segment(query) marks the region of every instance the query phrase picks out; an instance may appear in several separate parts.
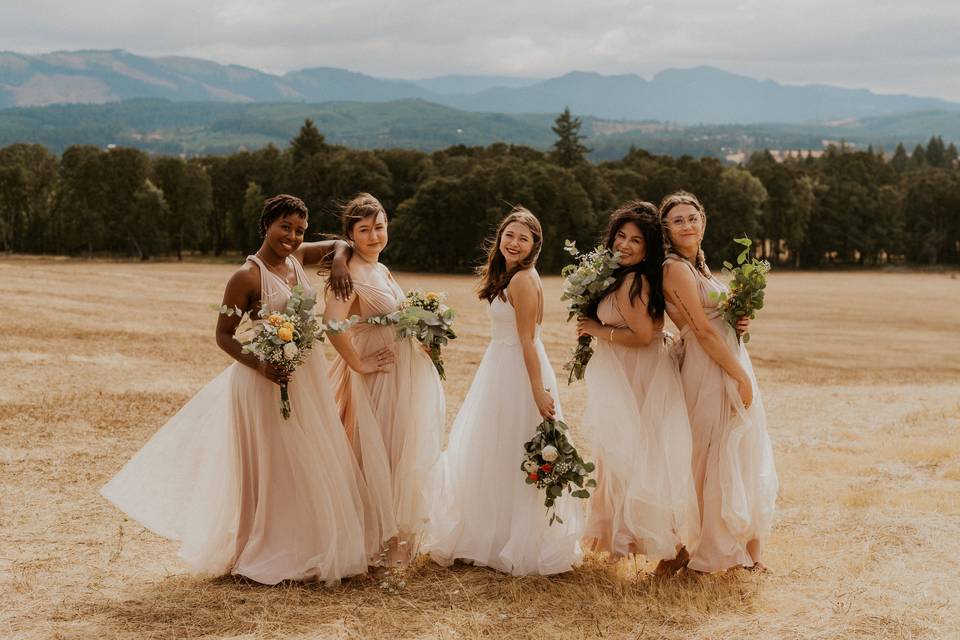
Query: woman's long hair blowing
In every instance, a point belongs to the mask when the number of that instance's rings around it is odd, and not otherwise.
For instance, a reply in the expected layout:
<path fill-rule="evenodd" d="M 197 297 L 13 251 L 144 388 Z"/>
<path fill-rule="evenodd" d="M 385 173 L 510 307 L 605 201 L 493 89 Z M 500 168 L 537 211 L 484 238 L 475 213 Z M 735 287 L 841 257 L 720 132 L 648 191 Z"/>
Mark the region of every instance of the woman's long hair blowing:
<path fill-rule="evenodd" d="M 501 222 L 495 235 L 486 242 L 487 257 L 485 263 L 476 270 L 481 279 L 477 289 L 478 298 L 491 302 L 497 297 L 504 298 L 504 292 L 513 276 L 516 272 L 534 266 L 541 250 L 543 242 L 543 232 L 539 221 L 527 208 L 517 204 Z M 533 241 L 533 247 L 529 255 L 522 260 L 515 268 L 507 270 L 506 261 L 500 250 L 500 243 L 504 232 L 507 226 L 515 222 L 520 222 L 530 229 Z"/>

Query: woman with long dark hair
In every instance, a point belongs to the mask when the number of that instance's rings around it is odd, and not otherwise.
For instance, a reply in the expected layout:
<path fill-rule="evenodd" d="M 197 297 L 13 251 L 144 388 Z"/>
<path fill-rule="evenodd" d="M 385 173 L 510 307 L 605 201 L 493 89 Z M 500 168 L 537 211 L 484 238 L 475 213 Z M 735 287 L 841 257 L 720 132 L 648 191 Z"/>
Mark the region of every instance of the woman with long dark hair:
<path fill-rule="evenodd" d="M 579 541 L 582 531 L 582 514 L 576 498 L 562 497 L 556 501 L 556 512 L 562 521 L 550 525 L 542 493 L 524 483 L 520 471 L 524 443 L 532 437 L 540 421 L 561 417 L 556 380 L 539 335 L 543 316 L 543 291 L 535 265 L 544 241 L 540 223 L 530 210 L 517 206 L 503 219 L 488 250 L 487 261 L 480 271 L 479 297 L 489 303 L 488 311 L 491 321 L 491 340 L 452 428 L 446 453 L 442 456 L 440 491 L 432 512 L 425 549 L 437 563 L 447 565 L 460 559 L 515 575 L 546 575 L 566 572 L 581 560 Z"/>
<path fill-rule="evenodd" d="M 613 560 L 637 553 L 659 561 L 658 574 L 680 566 L 696 543 L 699 517 L 690 467 L 691 437 L 678 371 L 670 353 L 669 336 L 663 332 L 665 303 L 662 288 L 663 247 L 658 208 L 649 202 L 631 201 L 612 213 L 603 241 L 608 250 L 618 253 L 621 261 L 613 283 L 593 314 L 578 320 L 577 334 L 596 337 L 595 353 L 585 373 L 588 396 L 584 424 L 594 438 L 592 450 L 597 463 L 598 486 L 591 499 L 584 543 L 596 551 L 607 551 Z"/>

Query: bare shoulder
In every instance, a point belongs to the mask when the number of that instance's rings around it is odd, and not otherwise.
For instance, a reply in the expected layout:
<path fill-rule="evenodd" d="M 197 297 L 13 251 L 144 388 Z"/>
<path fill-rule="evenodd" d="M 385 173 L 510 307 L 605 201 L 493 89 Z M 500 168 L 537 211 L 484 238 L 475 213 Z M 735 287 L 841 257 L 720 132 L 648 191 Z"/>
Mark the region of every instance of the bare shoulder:
<path fill-rule="evenodd" d="M 234 305 L 239 305 L 243 302 L 247 302 L 258 298 L 260 291 L 260 268 L 251 261 L 247 261 L 233 273 L 228 281 L 224 291 L 224 299 L 230 301 Z"/>
<path fill-rule="evenodd" d="M 689 265 L 683 264 L 678 261 L 669 260 L 664 263 L 663 274 L 663 279 L 665 283 L 669 282 L 673 284 L 682 284 L 696 282 L 692 271 L 689 267 Z"/>
<path fill-rule="evenodd" d="M 508 292 L 523 295 L 535 292 L 541 287 L 541 282 L 539 276 L 534 269 L 530 268 L 517 272 L 511 279 L 507 288 Z"/>

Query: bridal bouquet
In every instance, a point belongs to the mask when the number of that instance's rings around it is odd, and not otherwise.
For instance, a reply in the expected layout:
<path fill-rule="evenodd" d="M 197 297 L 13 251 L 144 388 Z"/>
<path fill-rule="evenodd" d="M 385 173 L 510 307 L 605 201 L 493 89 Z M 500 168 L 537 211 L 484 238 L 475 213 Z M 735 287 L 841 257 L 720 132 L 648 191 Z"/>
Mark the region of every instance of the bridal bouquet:
<path fill-rule="evenodd" d="M 457 337 L 453 329 L 455 311 L 444 304 L 445 294 L 432 292 L 424 293 L 418 290 L 412 290 L 407 293 L 401 309 L 390 314 L 368 318 L 369 323 L 384 325 L 395 325 L 398 338 L 414 338 L 427 348 L 431 359 L 441 379 L 446 380 L 441 348 Z"/>
<path fill-rule="evenodd" d="M 349 322 L 339 323 L 335 326 L 326 327 L 316 319 L 313 309 L 316 304 L 316 296 L 312 293 L 308 294 L 300 284 L 293 288 L 285 309 L 280 313 L 270 311 L 261 303 L 260 318 L 264 322 L 254 325 L 252 332 L 247 332 L 240 338 L 243 353 L 252 353 L 261 361 L 274 365 L 289 374 L 302 364 L 307 354 L 317 342 L 323 342 L 325 331 L 340 332 L 349 327 Z M 292 414 L 287 382 L 280 385 L 280 409 L 285 420 Z M 244 314 L 238 307 L 231 308 L 224 305 L 219 307 L 220 313 L 230 316 Z"/>
<path fill-rule="evenodd" d="M 564 248 L 576 261 L 564 267 L 561 273 L 564 278 L 562 300 L 569 300 L 569 308 L 568 321 L 586 314 L 594 308 L 615 280 L 612 275 L 619 265 L 620 254 L 611 252 L 602 246 L 598 246 L 592 251 L 582 254 L 577 250 L 575 242 L 567 240 Z M 594 353 L 591 343 L 593 338 L 589 336 L 581 336 L 571 358 L 564 366 L 564 371 L 569 371 L 568 384 L 572 383 L 574 379 L 582 381 L 587 364 Z"/>
<path fill-rule="evenodd" d="M 764 302 L 764 290 L 766 286 L 766 276 L 771 267 L 768 261 L 748 258 L 752 241 L 746 237 L 733 239 L 735 243 L 744 247 L 736 259 L 737 267 L 725 260 L 722 273 L 729 278 L 729 292 L 712 292 L 711 297 L 718 302 L 718 307 L 726 321 L 734 327 L 739 319 L 744 317 L 755 318 L 756 310 L 762 309 Z M 743 344 L 749 342 L 750 336 L 748 332 L 742 335 Z M 742 339 L 738 334 L 738 342 Z"/>
<path fill-rule="evenodd" d="M 567 426 L 563 421 L 547 419 L 539 425 L 533 438 L 524 444 L 524 459 L 521 468 L 526 477 L 525 483 L 546 490 L 545 505 L 550 516 L 550 526 L 555 521 L 563 523 L 562 519 L 556 514 L 555 500 L 563 495 L 564 488 L 574 497 L 585 499 L 591 497 L 587 488 L 596 487 L 596 480 L 586 477 L 596 468 L 592 462 L 585 462 L 566 436 Z M 575 485 L 579 489 L 573 490 L 571 485 Z"/>

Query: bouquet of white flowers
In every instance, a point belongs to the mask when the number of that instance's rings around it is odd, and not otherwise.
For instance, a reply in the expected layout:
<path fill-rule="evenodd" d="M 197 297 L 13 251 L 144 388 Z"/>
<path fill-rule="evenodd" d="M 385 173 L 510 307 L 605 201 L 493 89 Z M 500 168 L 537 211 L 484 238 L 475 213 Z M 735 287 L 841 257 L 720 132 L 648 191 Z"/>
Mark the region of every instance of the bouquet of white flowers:
<path fill-rule="evenodd" d="M 766 276 L 771 267 L 768 261 L 754 258 L 747 262 L 752 242 L 748 237 L 734 238 L 733 242 L 744 247 L 737 257 L 737 267 L 725 260 L 722 274 L 729 278 L 729 294 L 724 292 L 711 292 L 711 297 L 718 302 L 718 307 L 729 324 L 735 328 L 738 320 L 744 317 L 755 319 L 756 310 L 762 309 L 764 302 L 764 290 L 766 286 Z M 742 335 L 743 344 L 749 342 L 750 336 L 748 332 Z M 738 341 L 742 339 L 738 334 Z"/>
<path fill-rule="evenodd" d="M 252 353 L 261 361 L 269 363 L 291 374 L 303 361 L 316 342 L 323 342 L 325 331 L 340 332 L 351 326 L 349 321 L 325 327 L 315 316 L 313 310 L 316 304 L 316 294 L 307 294 L 301 285 L 295 286 L 284 310 L 278 313 L 267 310 L 262 302 L 258 316 L 263 321 L 254 325 L 253 330 L 241 339 L 242 353 Z M 280 385 L 280 407 L 284 419 L 288 419 L 292 413 L 287 382 Z M 243 315 L 241 309 L 219 306 L 219 312 L 228 315 Z"/>
<path fill-rule="evenodd" d="M 395 326 L 398 338 L 414 338 L 428 349 L 430 357 L 442 380 L 446 380 L 441 348 L 457 337 L 453 329 L 455 311 L 443 303 L 446 297 L 445 293 L 428 292 L 424 293 L 418 290 L 411 290 L 407 294 L 401 309 L 387 315 L 371 317 L 367 321 L 374 324 Z"/>
<path fill-rule="evenodd" d="M 576 247 L 575 242 L 566 240 L 564 249 L 575 259 L 575 263 L 565 266 L 561 273 L 565 280 L 561 300 L 569 300 L 569 308 L 568 321 L 586 314 L 597 305 L 607 290 L 615 281 L 612 275 L 619 265 L 620 255 L 600 246 L 585 254 L 581 254 Z M 582 380 L 587 365 L 594 352 L 591 344 L 593 337 L 581 336 L 571 358 L 564 366 L 564 370 L 569 371 L 568 384 L 572 383 L 574 379 Z"/>
<path fill-rule="evenodd" d="M 555 510 L 555 500 L 561 497 L 565 488 L 574 497 L 585 499 L 591 497 L 587 488 L 596 487 L 596 480 L 586 477 L 596 469 L 592 462 L 585 462 L 566 436 L 567 426 L 563 421 L 547 419 L 539 425 L 533 438 L 524 444 L 524 459 L 521 468 L 526 477 L 525 483 L 546 490 L 545 505 L 550 515 L 550 526 L 554 521 L 563 522 Z M 579 489 L 573 490 L 571 485 L 576 485 Z"/>

